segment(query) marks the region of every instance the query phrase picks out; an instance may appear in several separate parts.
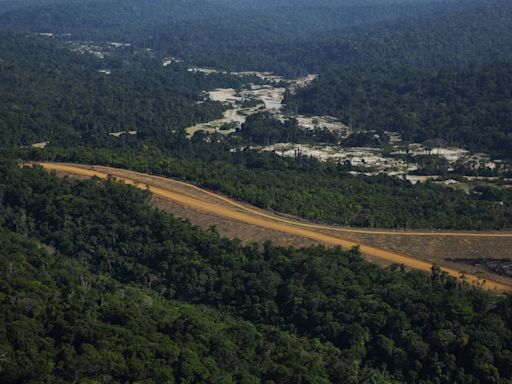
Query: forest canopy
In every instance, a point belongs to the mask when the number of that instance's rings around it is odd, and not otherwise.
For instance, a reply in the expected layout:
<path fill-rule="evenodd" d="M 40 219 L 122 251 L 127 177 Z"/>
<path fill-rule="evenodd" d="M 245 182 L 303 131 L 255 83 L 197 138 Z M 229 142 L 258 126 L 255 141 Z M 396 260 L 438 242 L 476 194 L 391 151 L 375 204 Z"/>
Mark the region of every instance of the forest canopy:
<path fill-rule="evenodd" d="M 2 161 L 0 168 L 0 237 L 6 245 L 0 251 L 0 350 L 2 354 L 0 378 L 3 382 L 67 382 L 74 380 L 114 383 L 142 380 L 152 382 L 260 382 L 429 383 L 450 382 L 507 384 L 512 372 L 512 298 L 500 297 L 454 280 L 434 268 L 430 277 L 422 272 L 404 272 L 397 266 L 385 269 L 362 260 L 357 250 L 345 251 L 314 247 L 305 249 L 279 248 L 269 244 L 244 246 L 238 241 L 221 238 L 213 229 L 206 232 L 151 207 L 148 193 L 113 181 L 59 179 L 40 169 L 20 169 L 15 163 Z"/>
<path fill-rule="evenodd" d="M 284 100 L 289 109 L 295 109 L 304 114 L 335 116 L 348 125 L 360 130 L 374 129 L 380 132 L 391 131 L 399 132 L 406 141 L 421 143 L 428 140 L 441 139 L 451 146 L 462 146 L 478 151 L 484 151 L 500 157 L 512 158 L 512 87 L 512 61 L 499 61 L 490 64 L 472 65 L 463 69 L 421 70 L 413 70 L 403 66 L 370 67 L 365 70 L 346 70 L 332 72 L 323 76 L 311 86 Z"/>
<path fill-rule="evenodd" d="M 486 186 L 465 193 L 430 183 L 419 185 L 388 175 L 362 176 L 348 163 L 323 163 L 298 152 L 293 159 L 258 150 L 252 145 L 268 145 L 278 141 L 340 145 L 380 145 L 374 137 L 387 138 L 383 131 L 399 131 L 406 141 L 438 140 L 503 157 L 512 157 L 512 2 L 505 0 L 362 0 L 239 0 L 0 0 L 0 65 L 0 383 L 109 383 L 378 384 L 510 384 L 512 376 L 512 296 L 500 295 L 452 278 L 435 265 L 430 274 L 395 265 L 384 268 L 364 261 L 358 249 L 298 248 L 246 243 L 222 237 L 213 226 L 206 231 L 153 207 L 149 190 L 140 190 L 113 180 L 59 178 L 37 166 L 22 165 L 25 161 L 51 160 L 115 166 L 184 180 L 266 208 L 315 221 L 362 227 L 483 230 L 512 229 L 512 191 Z M 200 133 L 188 138 L 185 127 L 220 118 L 228 106 L 208 99 L 206 91 L 218 88 L 240 89 L 245 83 L 266 84 L 267 80 L 190 70 L 198 65 L 221 69 L 270 71 L 290 77 L 317 72 L 320 78 L 308 87 L 285 95 L 288 108 L 300 113 L 335 116 L 356 131 L 343 142 L 325 130 L 305 131 L 294 118 L 281 119 L 264 112 L 252 116 L 232 135 Z M 445 166 L 440 159 L 420 158 L 418 173 Z M 49 140 L 45 149 L 29 147 Z"/>

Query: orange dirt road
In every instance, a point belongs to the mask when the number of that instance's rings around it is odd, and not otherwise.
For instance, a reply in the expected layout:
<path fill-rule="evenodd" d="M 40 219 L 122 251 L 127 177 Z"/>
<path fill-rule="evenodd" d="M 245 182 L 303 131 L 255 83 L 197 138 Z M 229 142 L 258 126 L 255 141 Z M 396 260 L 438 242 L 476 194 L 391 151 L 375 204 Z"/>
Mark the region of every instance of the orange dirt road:
<path fill-rule="evenodd" d="M 306 238 L 328 245 L 337 246 L 349 249 L 358 245 L 361 253 L 390 262 L 404 265 L 411 268 L 430 272 L 432 267 L 431 263 L 395 252 L 361 244 L 314 230 L 325 228 L 346 232 L 373 233 L 393 235 L 399 234 L 403 235 L 408 233 L 423 236 L 469 236 L 492 237 L 512 237 L 512 233 L 488 232 L 410 232 L 376 231 L 335 227 L 310 224 L 283 218 L 251 209 L 228 198 L 202 189 L 187 183 L 179 182 L 230 204 L 233 208 L 223 205 L 213 203 L 169 189 L 158 187 L 146 182 L 137 181 L 137 175 L 146 177 L 162 179 L 161 177 L 138 173 L 129 171 L 130 177 L 113 176 L 118 180 L 141 189 L 148 188 L 153 194 L 202 212 L 213 214 L 220 217 Z M 45 169 L 63 172 L 80 176 L 91 177 L 107 178 L 110 174 L 79 165 L 56 163 L 39 163 Z M 486 289 L 512 293 L 512 285 L 487 279 L 483 281 L 477 275 L 465 274 L 466 281 L 482 285 Z M 461 274 L 458 270 L 442 266 L 442 270 L 459 279 Z M 117 169 L 112 168 L 113 172 Z"/>

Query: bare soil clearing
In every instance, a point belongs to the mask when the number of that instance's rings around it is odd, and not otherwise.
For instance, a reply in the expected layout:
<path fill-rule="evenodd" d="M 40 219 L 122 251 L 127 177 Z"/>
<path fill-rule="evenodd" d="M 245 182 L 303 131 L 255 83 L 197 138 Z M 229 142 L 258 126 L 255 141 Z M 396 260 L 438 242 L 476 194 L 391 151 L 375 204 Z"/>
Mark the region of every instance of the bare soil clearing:
<path fill-rule="evenodd" d="M 512 292 L 512 281 L 506 278 L 492 275 L 475 267 L 461 265 L 445 261 L 445 258 L 462 255 L 467 256 L 462 250 L 473 245 L 483 243 L 480 248 L 485 248 L 485 244 L 494 245 L 493 249 L 508 253 L 512 248 L 512 232 L 453 232 L 401 231 L 354 229 L 316 224 L 263 211 L 220 195 L 183 182 L 156 176 L 107 167 L 52 163 L 40 163 L 46 169 L 76 176 L 105 178 L 110 174 L 119 180 L 142 189 L 149 188 L 157 200 L 170 202 L 171 211 L 177 207 L 186 212 L 193 210 L 195 218 L 199 212 L 203 221 L 190 219 L 202 225 L 220 223 L 232 222 L 237 229 L 234 234 L 237 238 L 240 231 L 249 241 L 252 231 L 254 240 L 269 233 L 284 235 L 290 245 L 307 245 L 311 243 L 320 243 L 349 249 L 358 245 L 362 253 L 371 259 L 389 263 L 403 264 L 408 267 L 430 272 L 433 262 L 441 266 L 444 271 L 458 278 L 462 273 L 468 281 L 483 285 L 484 288 L 504 292 Z M 435 249 L 444 248 L 450 250 L 450 242 L 455 245 L 456 251 L 447 256 L 434 257 Z M 416 257 L 407 256 L 404 252 L 420 256 Z M 499 257 L 511 257 L 500 253 Z M 478 252 L 478 257 L 482 257 L 482 253 Z M 188 216 L 182 212 L 182 217 Z"/>

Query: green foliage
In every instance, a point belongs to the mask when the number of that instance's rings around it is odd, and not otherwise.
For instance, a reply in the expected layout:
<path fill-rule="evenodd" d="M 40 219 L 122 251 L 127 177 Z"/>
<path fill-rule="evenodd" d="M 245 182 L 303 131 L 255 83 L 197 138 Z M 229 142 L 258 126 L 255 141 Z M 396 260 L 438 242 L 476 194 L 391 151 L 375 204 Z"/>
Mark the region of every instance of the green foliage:
<path fill-rule="evenodd" d="M 268 145 L 278 143 L 313 143 L 317 142 L 324 143 L 337 143 L 338 137 L 327 129 L 323 129 L 318 128 L 310 130 L 304 129 L 300 127 L 296 119 L 287 119 L 283 122 L 277 119 L 271 114 L 267 112 L 259 112 L 248 117 L 245 123 L 241 126 L 240 134 L 244 142 L 251 144 Z"/>
<path fill-rule="evenodd" d="M 434 1 L 388 3 L 376 1 L 334 3 L 290 2 L 235 5 L 228 1 L 213 3 L 197 0 L 191 8 L 185 1 L 131 2 L 68 2 L 64 5 L 21 3 L 0 15 L 0 22 L 9 27 L 72 34 L 74 38 L 88 38 L 97 41 L 121 40 L 133 43 L 131 50 L 151 46 L 160 54 L 178 55 L 189 63 L 240 70 L 272 70 L 292 76 L 310 71 L 322 72 L 323 76 L 317 84 L 287 99 L 290 108 L 298 107 L 301 112 L 334 115 L 357 128 L 400 131 L 406 140 L 422 141 L 440 137 L 451 143 L 510 157 L 510 76 L 512 4 L 505 0 L 489 3 L 478 0 L 438 2 Z M 5 58 L 0 67 L 1 92 L 0 129 L 7 132 L 3 139 L 8 144 L 28 144 L 70 134 L 77 140 L 101 133 L 127 130 L 168 132 L 220 116 L 221 106 L 212 102 L 198 104 L 200 91 L 223 82 L 175 69 L 166 70 L 148 64 L 127 66 L 123 60 L 100 61 L 66 54 L 53 48 L 53 60 L 43 56 L 37 44 L 14 40 L 9 34 L 1 34 L 0 47 Z M 257 131 L 256 141 L 270 141 L 276 136 Z M 106 64 L 114 69 L 110 77 L 96 72 Z M 282 137 L 293 139 L 303 134 L 294 129 Z M 336 140 L 323 134 L 323 140 Z"/>
<path fill-rule="evenodd" d="M 160 61 L 147 57 L 128 48 L 101 60 L 89 55 L 80 55 L 58 45 L 44 40 L 0 31 L 0 49 L 2 53 L 0 64 L 0 128 L 2 135 L 0 147 L 61 139 L 74 142 L 93 139 L 111 132 L 137 131 L 142 138 L 152 131 L 172 133 L 194 124 L 221 117 L 224 107 L 219 103 L 203 100 L 203 91 L 223 86 L 236 88 L 242 84 L 241 78 L 224 75 L 205 75 L 188 71 L 185 67 L 176 64 L 163 67 Z M 106 68 L 111 69 L 111 74 L 97 72 Z"/>
<path fill-rule="evenodd" d="M 48 41 L 2 32 L 0 42 L 2 57 L 0 64 L 0 146 L 27 145 L 39 141 L 51 140 L 50 146 L 61 148 L 47 153 L 33 152 L 32 157 L 115 165 L 186 179 L 263 207 L 304 217 L 313 220 L 347 225 L 400 228 L 502 229 L 511 227 L 511 193 L 505 193 L 500 201 L 488 201 L 475 192 L 469 195 L 430 185 L 412 186 L 407 182 L 381 176 L 375 178 L 349 175 L 347 165 L 324 165 L 298 154 L 296 159 L 284 160 L 273 154 L 257 154 L 251 151 L 230 152 L 240 143 L 234 137 L 220 143 L 205 143 L 200 135 L 188 142 L 183 127 L 218 117 L 224 108 L 220 103 L 200 102 L 203 90 L 221 86 L 238 87 L 242 81 L 231 76 L 194 74 L 181 65 L 161 66 L 161 61 L 143 56 L 133 47 L 100 61 L 88 55 L 77 55 Z M 467 72 L 402 70 L 396 65 L 381 73 L 368 66 L 338 74 L 348 86 L 335 77 L 333 83 L 325 84 L 332 77 L 325 75 L 314 85 L 288 100 L 304 98 L 312 111 L 346 115 L 357 126 L 376 126 L 380 131 L 402 125 L 403 133 L 419 138 L 441 136 L 457 143 L 474 143 L 475 147 L 508 152 L 508 91 L 505 85 L 510 71 L 505 61 L 495 65 L 477 66 Z M 261 113 L 249 118 L 240 134 L 244 142 L 265 144 L 277 141 L 309 142 L 314 141 L 337 142 L 337 138 L 324 131 L 304 131 L 292 120 L 284 124 Z M 378 144 L 371 134 L 355 134 L 341 145 Z M 111 138 L 108 132 L 137 130 L 138 135 Z M 410 119 L 425 116 L 425 124 L 409 125 Z M 370 95 L 377 95 L 379 104 L 368 104 Z M 112 75 L 106 75 L 96 70 L 111 67 Z M 325 94 L 318 87 L 324 83 Z M 396 111 L 397 105 L 407 112 Z M 422 91 L 415 94 L 417 85 Z"/>
<path fill-rule="evenodd" d="M 441 139 L 449 145 L 460 145 L 478 151 L 486 151 L 498 156 L 512 157 L 512 94 L 510 84 L 512 84 L 512 64 L 509 60 L 489 64 L 474 65 L 461 69 L 420 71 L 401 66 L 372 67 L 368 66 L 362 69 L 345 69 L 325 75 L 310 87 L 299 91 L 296 95 L 290 95 L 286 101 L 290 108 L 297 108 L 300 113 L 338 116 L 343 122 L 356 128 L 382 131 L 399 131 L 406 141 L 422 142 L 434 139 Z"/>
<path fill-rule="evenodd" d="M 512 193 L 504 189 L 499 201 L 490 201 L 484 198 L 477 191 L 469 194 L 429 183 L 413 185 L 407 181 L 381 174 L 377 176 L 351 175 L 344 164 L 325 164 L 301 155 L 290 160 L 273 153 L 259 153 L 246 149 L 233 152 L 227 144 L 192 144 L 186 140 L 180 140 L 171 145 L 172 139 L 168 137 L 161 140 L 172 147 L 161 152 L 152 148 L 136 145 L 128 147 L 124 144 L 104 150 L 79 147 L 63 149 L 27 150 L 18 152 L 24 159 L 66 161 L 82 163 L 111 165 L 149 173 L 189 180 L 204 187 L 223 192 L 231 196 L 251 203 L 259 207 L 287 213 L 316 221 L 354 226 L 400 228 L 503 229 L 512 227 Z M 174 156 L 164 154 L 174 152 Z"/>
<path fill-rule="evenodd" d="M 451 65 L 469 60 L 487 60 L 511 55 L 510 15 L 512 8 L 507 0 L 489 3 L 481 0 L 455 1 L 395 1 L 391 2 L 374 0 L 358 1 L 300 1 L 258 2 L 206 1 L 202 0 L 144 1 L 140 0 L 68 2 L 61 4 L 56 0 L 54 4 L 32 4 L 0 14 L 0 24 L 6 27 L 40 32 L 71 33 L 74 39 L 101 41 L 126 41 L 173 55 L 195 64 L 234 70 L 271 70 L 293 76 L 301 73 L 323 70 L 326 66 L 365 63 L 399 62 L 417 65 Z"/>
<path fill-rule="evenodd" d="M 374 131 L 367 131 L 365 132 L 361 132 L 353 133 L 344 140 L 342 142 L 342 146 L 347 147 L 381 147 L 385 145 L 389 144 L 389 137 L 384 133 L 380 133 L 378 134 Z"/>
<path fill-rule="evenodd" d="M 284 123 L 274 118 L 273 115 L 267 112 L 261 112 L 252 115 L 247 118 L 246 122 L 242 125 L 240 133 L 246 142 L 264 145 L 273 144 L 277 142 L 300 142 L 306 136 L 306 132 L 298 126 L 297 121 L 286 120 Z"/>
<path fill-rule="evenodd" d="M 147 192 L 106 180 L 73 181 L 56 179 L 39 170 L 22 169 L 2 163 L 0 185 L 2 228 L 37 239 L 36 243 L 23 241 L 16 235 L 0 232 L 7 245 L 0 250 L 2 334 L 1 349 L 9 364 L 2 360 L 3 382 L 47 380 L 55 376 L 62 382 L 76 378 L 115 382 L 162 378 L 185 382 L 247 382 L 342 382 L 353 383 L 386 382 L 428 383 L 451 382 L 478 383 L 508 383 L 511 373 L 512 315 L 510 298 L 501 298 L 454 281 L 434 268 L 431 278 L 420 272 L 402 273 L 395 268 L 383 269 L 362 260 L 356 251 L 328 250 L 322 247 L 303 249 L 249 246 L 219 237 L 215 232 L 205 232 L 150 207 Z M 201 306 L 216 307 L 215 312 Z M 175 299 L 195 306 L 182 305 Z"/>
<path fill-rule="evenodd" d="M 18 235 L 0 229 L 0 239 L 4 245 L 0 250 L 0 380 L 4 383 L 68 382 L 113 383 L 137 382 L 152 383 L 259 383 L 271 379 L 278 382 L 329 383 L 335 376 L 331 363 L 346 359 L 340 351 L 332 346 L 292 335 L 270 326 L 257 326 L 202 306 L 193 306 L 159 297 L 155 292 L 132 284 L 123 284 L 103 275 L 91 273 L 73 258 L 67 257 L 36 241 L 30 241 Z"/>
<path fill-rule="evenodd" d="M 292 160 L 246 150 L 233 151 L 233 138 L 219 142 L 187 141 L 183 127 L 219 117 L 224 107 L 217 103 L 202 102 L 202 91 L 218 87 L 238 87 L 242 81 L 230 76 L 193 74 L 180 65 L 161 66 L 160 55 L 171 54 L 193 63 L 233 69 L 272 70 L 290 75 L 320 70 L 325 74 L 311 87 L 286 100 L 303 111 L 334 114 L 358 127 L 395 130 L 414 140 L 444 138 L 449 142 L 510 156 L 510 63 L 470 64 L 511 58 L 510 1 L 414 2 L 349 1 L 342 4 L 329 1 L 261 2 L 189 1 L 69 1 L 65 4 L 25 0 L 12 4 L 0 0 L 0 24 L 40 32 L 73 33 L 73 38 L 127 41 L 135 44 L 101 60 L 72 53 L 49 41 L 0 31 L 0 146 L 21 157 L 100 163 L 186 179 L 258 205 L 320 221 L 351 225 L 402 228 L 512 228 L 512 198 L 510 192 L 483 187 L 469 195 L 428 184 L 416 186 L 388 176 L 354 177 L 343 164 L 327 165 L 300 155 Z M 330 250 L 320 247 L 301 249 L 241 245 L 239 241 L 223 239 L 213 230 L 206 232 L 151 207 L 149 193 L 108 180 L 75 181 L 58 179 L 39 169 L 20 169 L 17 163 L 1 160 L 0 171 L 0 381 L 8 383 L 328 383 L 509 384 L 512 373 L 512 298 L 489 294 L 451 279 L 434 267 L 431 275 L 402 271 L 396 266 L 385 269 L 364 262 L 357 251 Z M 299 129 L 294 121 L 284 124 L 257 114 L 241 129 L 242 140 L 258 142 L 321 140 Z M 51 139 L 48 151 L 12 148 Z M 108 132 L 138 130 L 138 136 L 109 137 Z M 373 141 L 365 134 L 349 138 L 346 144 Z M 148 47 L 158 49 L 155 60 L 139 50 Z M 444 166 L 425 159 L 424 168 Z M 374 21 L 384 22 L 371 28 L 364 25 Z M 97 71 L 111 68 L 110 76 Z"/>

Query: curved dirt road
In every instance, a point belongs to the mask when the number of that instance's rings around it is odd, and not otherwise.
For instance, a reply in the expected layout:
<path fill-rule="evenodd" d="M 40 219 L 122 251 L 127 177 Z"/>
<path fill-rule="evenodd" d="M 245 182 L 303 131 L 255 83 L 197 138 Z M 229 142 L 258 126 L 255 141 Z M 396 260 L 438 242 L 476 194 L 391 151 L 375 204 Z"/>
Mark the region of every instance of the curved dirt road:
<path fill-rule="evenodd" d="M 351 248 L 357 245 L 362 253 L 376 258 L 385 260 L 393 263 L 402 264 L 408 267 L 429 272 L 432 267 L 431 263 L 398 253 L 362 244 L 313 230 L 316 229 L 328 229 L 346 232 L 373 233 L 392 235 L 399 235 L 409 234 L 417 236 L 468 236 L 491 237 L 512 237 L 512 233 L 446 232 L 407 232 L 377 231 L 343 228 L 304 223 L 272 215 L 247 207 L 228 198 L 182 182 L 176 182 L 191 187 L 225 202 L 234 207 L 208 202 L 170 189 L 158 187 L 150 183 L 138 181 L 138 177 L 148 177 L 156 179 L 166 179 L 160 177 L 122 170 L 131 177 L 124 177 L 113 175 L 116 179 L 143 189 L 149 188 L 152 193 L 196 210 L 213 214 L 217 216 L 246 223 L 265 228 L 306 238 L 328 245 Z M 107 178 L 109 173 L 78 165 L 57 163 L 40 163 L 45 169 L 63 172 L 80 176 L 91 177 Z M 512 285 L 487 279 L 483 282 L 477 275 L 465 274 L 466 280 L 477 284 L 483 284 L 483 288 L 505 292 L 512 292 Z M 442 270 L 459 279 L 461 273 L 455 269 L 443 266 Z"/>

